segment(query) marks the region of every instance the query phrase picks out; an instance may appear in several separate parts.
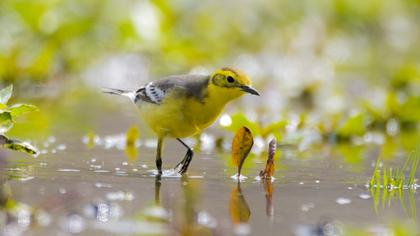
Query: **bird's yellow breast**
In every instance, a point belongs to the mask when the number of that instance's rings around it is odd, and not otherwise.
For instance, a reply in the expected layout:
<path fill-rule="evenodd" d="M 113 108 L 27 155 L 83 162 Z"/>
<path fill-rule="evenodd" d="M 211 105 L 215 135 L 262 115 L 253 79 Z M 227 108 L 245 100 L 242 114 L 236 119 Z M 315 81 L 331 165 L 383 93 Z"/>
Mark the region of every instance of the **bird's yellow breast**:
<path fill-rule="evenodd" d="M 139 105 L 140 116 L 145 122 L 158 136 L 162 137 L 166 136 L 181 137 L 185 137 L 193 134 L 198 131 L 198 127 L 191 125 L 191 121 L 187 119 L 184 113 L 183 109 L 185 101 L 182 99 L 165 99 L 161 104 L 157 104 L 149 103 L 144 102 Z"/>
<path fill-rule="evenodd" d="M 227 102 L 241 95 L 239 94 L 231 94 L 231 96 L 221 96 L 220 92 L 232 92 L 215 90 L 210 86 L 206 95 L 203 100 L 198 100 L 194 97 L 181 96 L 177 93 L 167 94 L 165 98 L 161 104 L 143 103 L 139 104 L 140 115 L 143 119 L 157 135 L 162 137 L 167 136 L 177 137 L 181 138 L 193 135 L 210 126 L 217 118 L 222 111 Z"/>

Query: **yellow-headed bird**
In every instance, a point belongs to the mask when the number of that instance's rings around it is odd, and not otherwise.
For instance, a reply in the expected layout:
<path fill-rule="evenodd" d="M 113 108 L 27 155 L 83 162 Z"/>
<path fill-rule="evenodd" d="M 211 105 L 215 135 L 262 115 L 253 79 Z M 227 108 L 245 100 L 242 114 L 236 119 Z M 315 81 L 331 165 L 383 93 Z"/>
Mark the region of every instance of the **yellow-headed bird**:
<path fill-rule="evenodd" d="M 162 161 L 161 157 L 162 151 L 163 141 L 165 137 L 175 137 L 181 144 L 187 148 L 187 152 L 184 158 L 175 168 L 182 174 L 186 172 L 193 155 L 192 149 L 185 144 L 180 138 L 191 136 L 203 130 L 213 123 L 219 115 L 227 103 L 239 97 L 245 93 L 260 95 L 257 91 L 251 87 L 251 82 L 246 75 L 238 70 L 227 68 L 222 68 L 215 71 L 210 75 L 180 75 L 170 76 L 157 81 L 151 82 L 135 91 L 128 91 L 116 89 L 104 89 L 103 92 L 113 94 L 121 95 L 129 97 L 137 106 L 141 116 L 144 120 L 158 136 L 158 141 L 156 159 L 156 166 L 160 175 L 162 172 Z"/>

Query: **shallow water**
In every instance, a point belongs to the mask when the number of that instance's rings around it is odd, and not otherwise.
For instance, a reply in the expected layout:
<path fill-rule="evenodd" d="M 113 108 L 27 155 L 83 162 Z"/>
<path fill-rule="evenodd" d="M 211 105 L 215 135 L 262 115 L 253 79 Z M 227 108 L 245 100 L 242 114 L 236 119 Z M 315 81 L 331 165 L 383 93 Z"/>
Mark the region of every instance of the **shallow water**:
<path fill-rule="evenodd" d="M 2 155 L 8 160 L 2 164 L 2 172 L 5 176 L 3 185 L 9 189 L 15 202 L 26 207 L 20 207 L 20 212 L 14 215 L 1 212 L 0 223 L 4 235 L 64 235 L 73 233 L 83 235 L 151 234 L 164 235 L 326 235 L 340 235 L 341 226 L 368 227 L 379 230 L 390 221 L 396 218 L 400 220 L 412 218 L 419 209 L 419 194 L 403 192 L 403 202 L 398 196 L 386 197 L 384 204 L 376 202 L 371 193 L 365 186 L 373 169 L 370 164 L 375 160 L 368 159 L 360 166 L 352 169 L 325 149 L 308 151 L 312 154 L 305 158 L 293 148 L 283 148 L 273 182 L 262 182 L 254 179 L 264 166 L 264 161 L 252 157 L 246 161 L 253 164 L 242 172 L 247 178 L 238 183 L 230 177 L 236 172 L 227 164 L 228 153 L 221 151 L 208 151 L 196 152 L 187 176 L 182 177 L 170 173 L 170 169 L 182 158 L 184 150 L 175 142 L 169 141 L 164 152 L 164 168 L 168 170 L 159 180 L 154 174 L 154 140 L 143 141 L 138 150 L 137 160 L 128 159 L 121 147 L 104 144 L 88 149 L 80 137 L 57 137 L 48 144 L 44 143 L 44 153 L 37 158 L 32 158 L 20 153 L 3 151 Z M 375 147 L 370 147 L 374 153 Z"/>

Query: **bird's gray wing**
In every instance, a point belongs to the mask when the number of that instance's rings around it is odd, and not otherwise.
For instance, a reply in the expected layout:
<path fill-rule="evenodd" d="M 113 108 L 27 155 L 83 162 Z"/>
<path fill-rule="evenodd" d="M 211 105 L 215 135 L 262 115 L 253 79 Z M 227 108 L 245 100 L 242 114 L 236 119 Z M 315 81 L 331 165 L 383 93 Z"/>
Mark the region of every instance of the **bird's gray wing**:
<path fill-rule="evenodd" d="M 177 75 L 175 76 L 170 76 L 147 84 L 136 91 L 135 102 L 142 101 L 151 103 L 158 104 L 162 103 L 169 92 L 176 92 L 181 96 L 192 97 L 202 102 L 206 94 L 206 90 L 209 80 L 209 76 L 201 75 Z"/>

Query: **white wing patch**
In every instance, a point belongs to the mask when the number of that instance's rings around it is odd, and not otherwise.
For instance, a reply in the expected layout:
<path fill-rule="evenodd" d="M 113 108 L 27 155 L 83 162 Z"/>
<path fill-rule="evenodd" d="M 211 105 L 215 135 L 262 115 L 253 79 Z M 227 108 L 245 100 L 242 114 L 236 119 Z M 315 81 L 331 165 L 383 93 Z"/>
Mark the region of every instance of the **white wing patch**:
<path fill-rule="evenodd" d="M 120 94 L 124 96 L 131 98 L 130 99 L 130 100 L 135 101 L 136 94 L 135 91 L 127 91 L 129 92 L 124 92 Z"/>
<path fill-rule="evenodd" d="M 151 82 L 145 86 L 145 96 L 146 96 L 152 101 L 155 103 L 161 103 L 165 96 L 165 91 L 161 89 L 156 86 Z"/>

